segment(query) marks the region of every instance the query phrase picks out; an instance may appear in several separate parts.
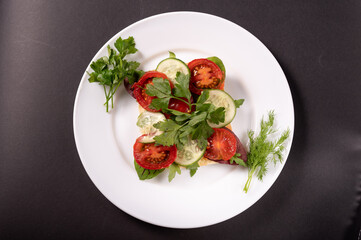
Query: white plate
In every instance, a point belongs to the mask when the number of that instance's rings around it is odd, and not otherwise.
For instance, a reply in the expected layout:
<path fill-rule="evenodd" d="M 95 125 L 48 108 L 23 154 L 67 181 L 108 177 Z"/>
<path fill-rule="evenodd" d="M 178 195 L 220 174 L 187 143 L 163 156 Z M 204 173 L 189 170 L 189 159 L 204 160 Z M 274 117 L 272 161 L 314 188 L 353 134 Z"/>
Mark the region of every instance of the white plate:
<path fill-rule="evenodd" d="M 133 166 L 133 157 L 132 148 L 135 140 L 140 134 L 136 126 L 138 111 L 137 103 L 122 88 L 115 98 L 115 108 L 109 113 L 105 113 L 103 89 L 100 85 L 88 83 L 88 76 L 85 71 L 80 83 L 74 106 L 74 134 L 79 155 L 86 171 L 98 189 L 114 204 L 125 212 L 139 219 L 156 225 L 175 228 L 192 228 L 210 225 L 221 222 L 241 213 L 260 199 L 273 184 L 283 168 L 283 164 L 271 165 L 268 173 L 262 183 L 254 177 L 249 191 L 246 195 L 242 190 L 247 178 L 247 170 L 227 165 L 212 165 L 200 168 L 196 174 L 191 178 L 188 171 L 184 171 L 168 184 L 166 172 L 154 179 L 145 181 L 139 181 Z M 245 103 L 238 111 L 235 119 L 232 124 L 234 131 L 240 138 L 243 143 L 247 143 L 247 130 L 251 129 L 258 130 L 260 120 L 269 110 L 274 109 L 276 114 L 276 123 L 280 130 L 290 127 L 291 135 L 284 158 L 287 159 L 293 137 L 294 121 L 294 113 L 291 93 L 283 71 L 271 53 L 257 38 L 241 27 L 227 20 L 211 15 L 193 12 L 173 12 L 150 17 L 133 24 L 117 34 L 105 44 L 95 56 L 92 61 L 108 54 L 105 46 L 112 45 L 118 37 L 134 36 L 139 52 L 130 58 L 142 63 L 141 70 L 153 70 L 160 61 L 168 56 L 168 51 L 172 51 L 181 59 L 187 62 L 193 59 L 211 56 L 217 56 L 223 60 L 227 71 L 225 90 L 235 98 L 246 98 Z M 87 71 L 92 71 L 88 65 Z"/>

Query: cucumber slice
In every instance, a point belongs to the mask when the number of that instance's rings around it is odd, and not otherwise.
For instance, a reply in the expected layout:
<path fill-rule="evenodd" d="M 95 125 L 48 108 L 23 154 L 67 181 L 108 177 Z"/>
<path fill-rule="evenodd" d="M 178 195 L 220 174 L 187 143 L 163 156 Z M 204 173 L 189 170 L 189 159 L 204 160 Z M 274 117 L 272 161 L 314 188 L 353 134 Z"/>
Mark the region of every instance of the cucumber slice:
<path fill-rule="evenodd" d="M 184 62 L 179 59 L 171 57 L 166 59 L 165 59 L 159 63 L 156 69 L 156 71 L 161 72 L 167 75 L 170 81 L 171 80 L 173 84 L 176 84 L 177 83 L 175 79 L 176 77 L 177 72 L 180 72 L 186 75 L 190 76 L 190 71 L 188 67 Z"/>
<path fill-rule="evenodd" d="M 206 148 L 202 149 L 199 148 L 196 140 L 191 140 L 189 137 L 188 143 L 184 145 L 183 149 L 177 151 L 177 156 L 175 160 L 176 163 L 183 166 L 187 166 L 192 164 L 200 160 L 203 156 L 205 152 Z"/>
<path fill-rule="evenodd" d="M 141 134 L 146 134 L 141 141 L 143 143 L 149 143 L 154 142 L 153 137 L 162 134 L 162 131 L 161 131 L 157 129 L 152 125 L 154 124 L 161 121 L 165 121 L 166 120 L 165 116 L 162 113 L 156 112 L 143 111 L 138 117 L 137 125 L 140 129 Z"/>
<path fill-rule="evenodd" d="M 236 107 L 234 101 L 234 100 L 229 94 L 222 90 L 216 89 L 211 89 L 213 90 L 208 90 L 209 94 L 209 96 L 205 103 L 211 103 L 216 107 L 224 107 L 225 109 L 225 121 L 222 123 L 216 124 L 208 121 L 209 126 L 213 128 L 220 128 L 225 126 L 232 122 L 236 114 Z"/>

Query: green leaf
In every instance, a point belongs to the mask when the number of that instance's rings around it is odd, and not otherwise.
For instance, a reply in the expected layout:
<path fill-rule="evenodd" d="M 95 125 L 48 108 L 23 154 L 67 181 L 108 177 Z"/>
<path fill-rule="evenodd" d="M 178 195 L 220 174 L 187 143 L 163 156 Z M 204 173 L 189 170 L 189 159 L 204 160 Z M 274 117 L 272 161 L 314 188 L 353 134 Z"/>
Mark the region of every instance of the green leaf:
<path fill-rule="evenodd" d="M 174 53 L 170 51 L 169 52 L 169 58 L 176 58 L 176 57 L 175 53 Z"/>
<path fill-rule="evenodd" d="M 172 109 L 168 109 L 167 111 L 176 116 L 190 116 L 190 114 L 179 111 Z"/>
<path fill-rule="evenodd" d="M 159 98 L 167 98 L 171 97 L 171 88 L 168 80 L 167 79 L 157 78 L 153 78 L 152 83 L 154 84 L 146 84 L 146 94 L 148 94 L 150 96 L 155 96 Z"/>
<path fill-rule="evenodd" d="M 171 146 L 175 144 L 176 144 L 176 140 L 179 133 L 178 131 L 182 126 L 177 124 L 177 123 L 172 120 L 168 119 L 168 120 L 160 122 L 157 123 L 153 125 L 156 128 L 162 131 L 163 131 L 163 133 L 159 135 L 154 137 L 154 139 L 158 145 L 159 144 L 165 146 Z"/>
<path fill-rule="evenodd" d="M 90 66 L 93 70 L 93 71 L 97 73 L 101 73 L 107 66 L 107 62 L 106 57 L 102 58 L 101 58 L 94 62 L 94 61 L 92 62 Z"/>
<path fill-rule="evenodd" d="M 167 119 L 167 120 L 159 122 L 153 125 L 156 128 L 162 131 L 165 131 L 178 130 L 181 126 L 177 124 L 177 123 L 170 119 Z"/>
<path fill-rule="evenodd" d="M 238 108 L 244 103 L 244 99 L 237 99 L 239 100 L 234 100 L 234 101 L 236 108 Z"/>
<path fill-rule="evenodd" d="M 91 83 L 95 82 L 99 82 L 98 78 L 97 80 L 98 73 L 94 72 L 90 73 L 91 74 L 87 73 L 89 74 L 89 79 L 87 80 Z"/>
<path fill-rule="evenodd" d="M 160 110 L 161 109 L 167 109 L 168 107 L 170 98 L 154 98 L 149 106 L 152 109 Z"/>
<path fill-rule="evenodd" d="M 197 171 L 200 166 L 199 167 L 198 161 L 186 167 L 186 169 L 189 169 L 190 171 L 190 175 L 192 178 Z"/>
<path fill-rule="evenodd" d="M 225 120 L 225 109 L 224 107 L 220 107 L 210 113 L 209 116 L 209 121 L 215 124 L 219 124 L 221 122 L 223 123 Z"/>
<path fill-rule="evenodd" d="M 207 112 L 207 113 L 212 111 L 215 110 L 215 106 L 214 105 L 210 103 L 206 103 L 202 104 L 197 103 L 195 104 L 196 106 L 196 112 Z"/>
<path fill-rule="evenodd" d="M 197 103 L 200 104 L 204 104 L 205 102 L 209 97 L 209 91 L 207 90 L 203 90 L 201 94 L 198 98 Z"/>
<path fill-rule="evenodd" d="M 168 167 L 169 171 L 168 180 L 170 183 L 174 178 L 176 174 L 176 173 L 181 174 L 181 170 L 178 164 L 177 163 L 173 163 Z"/>
<path fill-rule="evenodd" d="M 192 140 L 198 140 L 198 147 L 203 148 L 207 146 L 207 139 L 213 134 L 214 130 L 208 125 L 206 121 L 203 121 L 196 127 L 192 135 Z"/>
<path fill-rule="evenodd" d="M 177 82 L 175 85 L 174 92 L 174 96 L 181 98 L 185 97 L 189 101 L 191 97 L 191 93 L 189 89 L 189 75 L 188 75 L 183 74 L 185 73 L 177 72 L 175 80 Z"/>
<path fill-rule="evenodd" d="M 189 122 L 188 124 L 191 126 L 194 126 L 199 123 L 206 120 L 207 116 L 207 112 L 200 112 L 197 114 L 192 114 L 192 118 Z"/>
<path fill-rule="evenodd" d="M 246 167 L 247 167 L 247 164 L 240 158 L 242 157 L 240 153 L 236 153 L 230 160 L 230 162 L 231 164 L 235 162 L 236 163 L 241 166 Z"/>
<path fill-rule="evenodd" d="M 142 167 L 134 160 L 134 166 L 138 176 L 140 180 L 152 179 L 153 178 L 160 174 L 160 173 L 164 171 L 164 169 L 154 170 L 152 170 L 146 169 Z"/>
<path fill-rule="evenodd" d="M 135 47 L 135 42 L 133 37 L 128 37 L 128 38 L 123 40 L 121 37 L 119 37 L 114 44 L 115 48 L 119 51 L 119 53 L 122 60 L 126 55 L 131 54 L 133 54 L 137 52 L 137 50 Z"/>
<path fill-rule="evenodd" d="M 191 114 L 182 114 L 184 115 L 179 115 L 175 117 L 175 121 L 180 122 L 186 121 L 187 120 L 191 118 Z"/>

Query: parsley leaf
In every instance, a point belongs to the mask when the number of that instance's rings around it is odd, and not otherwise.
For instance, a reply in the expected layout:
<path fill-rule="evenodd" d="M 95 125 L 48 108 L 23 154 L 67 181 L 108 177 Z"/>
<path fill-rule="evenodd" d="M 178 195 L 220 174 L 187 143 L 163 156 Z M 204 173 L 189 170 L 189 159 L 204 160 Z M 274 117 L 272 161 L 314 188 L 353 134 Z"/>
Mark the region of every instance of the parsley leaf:
<path fill-rule="evenodd" d="M 186 75 L 178 71 L 175 79 L 177 82 L 173 89 L 173 93 L 170 85 L 169 80 L 160 78 L 153 78 L 152 84 L 146 84 L 146 94 L 150 96 L 155 97 L 152 101 L 156 101 L 157 103 L 150 106 L 156 109 L 165 112 L 169 112 L 168 105 L 165 105 L 165 102 L 169 102 L 171 98 L 177 99 L 188 104 L 189 110 L 192 107 L 191 102 L 191 94 L 189 88 L 189 75 Z M 167 99 L 165 100 L 157 100 L 155 99 Z M 164 104 L 159 105 L 160 101 Z M 186 98 L 186 100 L 183 99 Z"/>
<path fill-rule="evenodd" d="M 234 101 L 236 108 L 238 108 L 244 103 L 244 99 L 236 99 L 238 100 L 234 100 Z"/>
<path fill-rule="evenodd" d="M 154 96 L 160 98 L 170 98 L 171 96 L 171 89 L 169 81 L 167 79 L 159 78 L 153 78 L 152 84 L 146 84 L 146 94 L 150 96 Z"/>
<path fill-rule="evenodd" d="M 191 93 L 189 90 L 189 76 L 184 74 L 180 72 L 177 72 L 176 77 L 175 79 L 177 83 L 175 85 L 174 92 L 174 96 L 181 98 L 183 97 L 186 98 L 190 103 Z"/>
<path fill-rule="evenodd" d="M 155 98 L 155 100 L 154 98 L 149 106 L 150 108 L 158 110 L 167 108 L 169 104 L 170 98 Z"/>
<path fill-rule="evenodd" d="M 119 38 L 118 38 L 114 44 L 114 45 L 119 52 L 120 58 L 123 59 L 126 55 L 131 54 L 133 54 L 137 52 L 137 50 L 135 47 L 135 42 L 133 37 L 128 37 L 128 38 L 123 40 L 121 37 Z"/>
<path fill-rule="evenodd" d="M 173 163 L 168 167 L 169 171 L 168 180 L 170 183 L 174 178 L 176 174 L 176 173 L 181 174 L 181 170 L 179 165 L 177 163 Z"/>
<path fill-rule="evenodd" d="M 224 122 L 225 118 L 225 109 L 222 107 L 216 108 L 212 103 L 204 103 L 209 97 L 208 91 L 203 91 L 196 103 L 192 104 L 196 106 L 196 110 L 189 114 L 166 108 L 169 98 L 174 98 L 174 95 L 162 95 L 165 91 L 160 87 L 158 87 L 156 83 L 154 88 L 151 89 L 153 96 L 163 97 L 164 103 L 160 100 L 153 99 L 151 106 L 172 114 L 171 118 L 164 122 L 156 124 L 153 126 L 164 132 L 154 138 L 157 144 L 168 146 L 175 144 L 180 150 L 187 143 L 189 135 L 192 140 L 197 140 L 199 148 L 204 149 L 207 144 L 207 139 L 213 134 L 214 130 L 209 126 L 208 121 L 216 123 Z M 188 87 L 186 87 L 189 83 L 184 74 L 177 73 L 177 79 L 179 80 L 179 84 L 175 84 L 174 92 L 178 94 L 179 97 L 191 97 Z"/>
<path fill-rule="evenodd" d="M 225 121 L 225 109 L 224 107 L 220 107 L 215 110 L 211 112 L 210 111 L 209 117 L 209 121 L 213 123 L 218 124 Z"/>
<path fill-rule="evenodd" d="M 153 125 L 156 128 L 162 131 L 163 131 L 163 133 L 159 135 L 154 137 L 154 139 L 158 145 L 159 144 L 165 146 L 171 146 L 175 144 L 176 144 L 176 140 L 179 133 L 178 131 L 182 126 L 177 124 L 176 122 L 170 119 L 168 119 L 168 120 L 160 122 L 157 123 Z"/>
<path fill-rule="evenodd" d="M 110 101 L 113 108 L 113 97 L 115 93 L 121 84 L 125 80 L 123 79 L 128 79 L 129 83 L 132 84 L 139 79 L 139 78 L 144 72 L 138 69 L 140 63 L 133 61 L 128 61 L 124 59 L 128 54 L 133 54 L 138 51 L 135 47 L 134 37 L 130 37 L 124 40 L 120 37 L 115 41 L 114 45 L 118 52 L 109 46 L 108 47 L 108 57 L 104 56 L 91 63 L 90 66 L 93 72 L 87 74 L 89 75 L 88 81 L 91 83 L 97 82 L 103 86 L 104 91 L 106 100 L 104 104 L 108 113 L 109 109 Z"/>
<path fill-rule="evenodd" d="M 199 166 L 198 162 L 196 162 L 192 164 L 186 167 L 186 168 L 190 170 L 190 175 L 192 178 L 197 171 L 200 166 Z"/>
<path fill-rule="evenodd" d="M 240 153 L 236 153 L 230 160 L 230 162 L 231 164 L 235 162 L 236 163 L 241 166 L 246 167 L 247 167 L 247 164 L 241 159 L 241 155 Z"/>

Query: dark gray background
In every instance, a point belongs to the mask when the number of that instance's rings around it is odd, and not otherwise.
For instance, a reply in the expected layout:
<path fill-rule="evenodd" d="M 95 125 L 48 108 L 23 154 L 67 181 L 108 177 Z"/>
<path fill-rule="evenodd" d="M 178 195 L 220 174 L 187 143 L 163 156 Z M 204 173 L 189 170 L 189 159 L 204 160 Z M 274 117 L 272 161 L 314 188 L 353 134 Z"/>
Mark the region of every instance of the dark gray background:
<path fill-rule="evenodd" d="M 361 172 L 361 1 L 182 1 L 33 1 L 2 1 L 0 3 L 0 239 L 228 239 L 357 239 L 360 223 Z M 127 26 L 143 18 L 160 13 L 180 10 L 189 10 L 209 13 L 231 20 L 248 30 L 263 42 L 277 58 L 287 77 L 294 98 L 296 126 L 293 146 L 286 165 L 272 188 L 253 206 L 241 214 L 227 221 L 213 226 L 189 230 L 176 230 L 154 226 L 129 216 L 110 203 L 94 186 L 82 166 L 74 142 L 72 123 L 73 106 L 78 84 L 87 65 L 102 45 L 115 34 Z"/>

